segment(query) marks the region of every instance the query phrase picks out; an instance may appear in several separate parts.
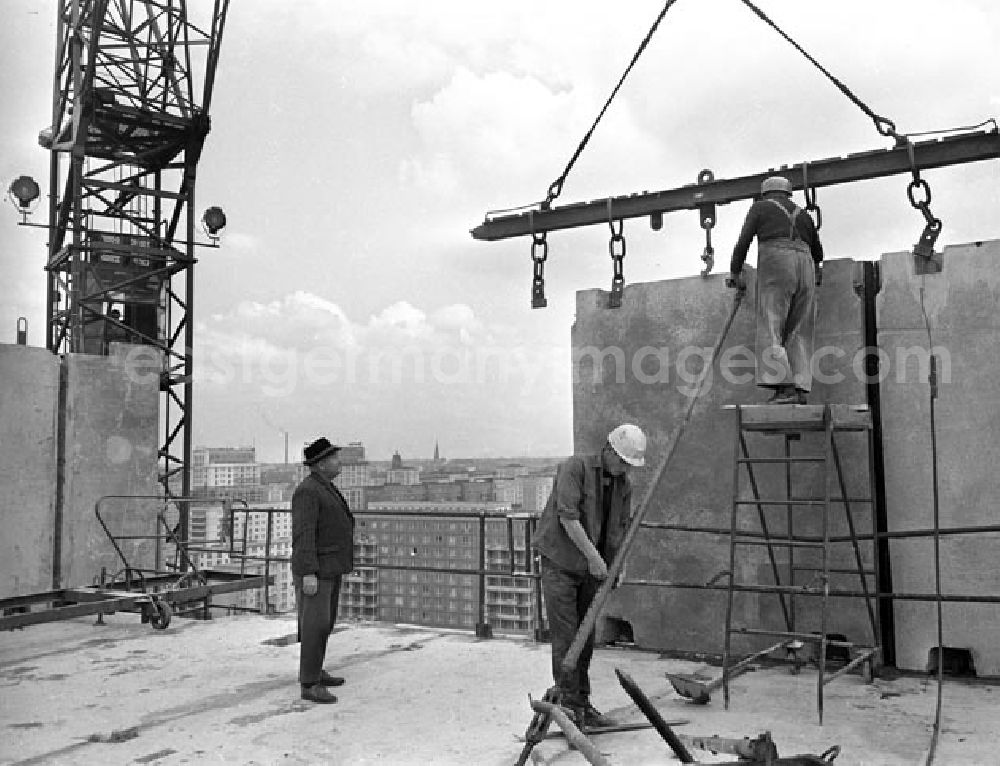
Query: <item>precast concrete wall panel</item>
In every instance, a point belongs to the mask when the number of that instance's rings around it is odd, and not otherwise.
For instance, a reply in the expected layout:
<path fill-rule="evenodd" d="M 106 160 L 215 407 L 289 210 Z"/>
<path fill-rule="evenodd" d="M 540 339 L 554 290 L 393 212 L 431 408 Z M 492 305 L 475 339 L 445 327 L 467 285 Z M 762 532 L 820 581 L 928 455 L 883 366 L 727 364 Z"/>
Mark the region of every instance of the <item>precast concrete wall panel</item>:
<path fill-rule="evenodd" d="M 633 470 L 634 502 L 638 505 L 682 420 L 702 370 L 731 310 L 734 292 L 725 288 L 722 275 L 628 285 L 620 309 L 607 309 L 607 293 L 600 290 L 579 291 L 573 332 L 574 450 L 579 454 L 599 451 L 611 429 L 625 421 L 643 427 L 649 438 L 646 468 Z M 646 521 L 729 529 L 733 490 L 733 461 L 737 439 L 734 410 L 726 405 L 763 403 L 769 394 L 753 384 L 755 274 L 748 266 L 750 285 L 719 360 L 659 486 L 651 497 Z M 625 585 L 614 591 L 604 616 L 630 623 L 635 641 L 642 647 L 687 652 L 721 652 L 724 640 L 726 591 L 649 586 Z M 817 347 L 828 349 L 819 366 L 824 379 L 815 386 L 809 403 L 865 404 L 865 385 L 855 372 L 859 353 L 863 355 L 862 305 L 853 288 L 857 264 L 848 259 L 828 262 L 819 296 Z M 729 566 L 729 535 L 646 529 L 641 529 L 627 561 L 626 579 L 704 584 Z M 734 624 L 781 630 L 785 627 L 777 595 L 740 594 L 735 599 Z M 831 601 L 828 628 L 859 642 L 872 640 L 866 612 L 860 600 Z M 867 445 L 850 436 L 841 445 L 851 495 L 869 495 Z M 774 583 L 765 549 L 742 546 L 737 552 L 736 567 L 740 583 Z M 795 497 L 822 497 L 822 473 L 815 467 L 794 469 L 791 488 Z M 784 471 L 770 465 L 755 472 L 762 497 L 785 497 Z M 818 600 L 800 596 L 796 601 L 796 629 L 819 631 Z M 749 434 L 748 445 L 753 456 L 780 456 L 784 449 L 783 437 Z M 821 515 L 799 509 L 795 522 L 797 533 L 818 533 Z M 793 446 L 793 454 L 813 453 L 822 448 L 820 434 L 807 434 Z M 847 533 L 843 506 L 832 507 L 830 534 Z M 832 567 L 855 567 L 849 545 L 836 547 Z M 767 513 L 771 533 L 784 534 L 786 514 L 772 507 Z M 853 507 L 858 530 L 871 530 L 871 505 Z M 741 524 L 758 530 L 756 511 L 741 511 Z M 833 581 L 833 587 L 858 590 L 858 577 Z M 769 643 L 738 640 L 735 652 Z M 745 473 L 741 481 L 741 498 L 752 498 Z M 600 624 L 598 637 L 608 637 L 613 622 Z M 779 564 L 787 565 L 786 552 L 777 551 Z"/>
<path fill-rule="evenodd" d="M 934 518 L 928 349 L 933 345 L 940 359 L 939 396 L 935 402 L 940 521 L 941 528 L 999 524 L 997 505 L 1000 492 L 1000 354 L 1000 315 L 996 309 L 1000 296 L 1000 240 L 944 248 L 942 273 L 924 276 L 916 275 L 912 254 L 892 253 L 881 258 L 882 287 L 878 302 L 879 341 L 884 361 L 893 365 L 881 386 L 888 523 L 891 532 L 933 528 Z M 1000 596 L 1000 534 L 942 536 L 940 543 L 941 585 L 944 595 Z M 946 603 L 942 606 L 944 646 L 971 649 L 977 674 L 1000 676 L 1000 604 Z M 928 652 L 937 645 L 936 604 L 901 600 L 894 603 L 898 667 L 923 671 L 928 661 Z M 933 538 L 925 537 L 891 541 L 893 589 L 896 593 L 935 593 Z"/>
<path fill-rule="evenodd" d="M 103 568 L 109 577 L 122 570 L 123 562 L 96 517 L 95 506 L 101 497 L 154 495 L 158 494 L 157 473 L 159 379 L 156 362 L 152 362 L 149 348 L 115 344 L 112 357 L 72 354 L 65 356 L 67 393 L 65 413 L 65 442 L 62 580 L 64 587 L 86 585 L 100 577 Z M 156 514 L 158 506 L 154 501 L 114 499 L 102 502 L 102 515 L 114 536 L 123 538 L 119 543 L 130 566 L 155 569 L 157 552 L 155 540 L 123 539 L 127 536 L 150 536 L 157 533 Z"/>
<path fill-rule="evenodd" d="M 59 358 L 45 349 L 0 343 L 0 496 L 0 515 L 4 531 L 0 538 L 0 599 L 50 590 L 52 586 L 54 525 L 56 490 L 55 482 L 57 415 L 59 392 Z"/>

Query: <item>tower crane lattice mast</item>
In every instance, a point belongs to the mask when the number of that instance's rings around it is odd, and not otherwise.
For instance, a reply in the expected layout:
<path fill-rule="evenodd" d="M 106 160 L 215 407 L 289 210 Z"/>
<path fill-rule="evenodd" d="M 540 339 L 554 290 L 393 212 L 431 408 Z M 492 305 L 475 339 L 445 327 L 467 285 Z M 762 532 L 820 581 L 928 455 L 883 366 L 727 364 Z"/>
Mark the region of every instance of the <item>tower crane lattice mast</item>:
<path fill-rule="evenodd" d="M 190 495 L 193 319 L 196 216 L 194 211 L 197 167 L 210 124 L 209 111 L 229 0 L 59 0 L 50 128 L 41 131 L 38 142 L 50 152 L 46 348 L 56 353 L 107 353 L 111 340 L 124 340 L 158 350 L 163 441 L 159 451 L 159 478 L 167 496 Z M 226 222 L 220 208 L 210 208 L 201 223 L 212 239 Z"/>

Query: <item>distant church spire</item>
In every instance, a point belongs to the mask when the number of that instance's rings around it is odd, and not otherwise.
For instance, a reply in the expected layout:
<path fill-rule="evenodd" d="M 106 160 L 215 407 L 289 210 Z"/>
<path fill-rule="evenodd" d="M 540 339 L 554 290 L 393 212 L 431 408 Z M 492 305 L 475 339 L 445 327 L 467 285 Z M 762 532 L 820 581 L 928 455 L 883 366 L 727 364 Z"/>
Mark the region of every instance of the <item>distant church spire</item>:
<path fill-rule="evenodd" d="M 436 461 L 440 460 L 440 455 L 438 442 L 439 441 L 435 440 L 435 444 L 433 458 Z"/>

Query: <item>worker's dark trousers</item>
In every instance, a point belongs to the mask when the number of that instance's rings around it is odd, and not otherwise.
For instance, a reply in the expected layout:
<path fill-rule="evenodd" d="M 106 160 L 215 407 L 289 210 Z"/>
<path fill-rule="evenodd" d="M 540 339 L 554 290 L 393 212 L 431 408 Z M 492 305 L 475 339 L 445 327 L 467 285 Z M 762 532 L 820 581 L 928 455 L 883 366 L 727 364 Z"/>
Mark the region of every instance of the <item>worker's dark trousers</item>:
<path fill-rule="evenodd" d="M 312 596 L 305 596 L 302 592 L 302 578 L 295 575 L 294 580 L 298 620 L 298 635 L 300 642 L 300 655 L 299 682 L 303 685 L 312 685 L 318 683 L 324 663 L 328 639 L 335 625 L 342 577 L 338 575 L 331 579 L 319 579 L 317 593 Z"/>
<path fill-rule="evenodd" d="M 814 265 L 808 246 L 800 240 L 778 239 L 758 243 L 758 269 L 756 293 L 757 313 L 757 386 L 772 388 L 791 385 L 804 392 L 811 391 L 816 306 Z"/>
<path fill-rule="evenodd" d="M 541 560 L 541 584 L 550 629 L 553 679 L 562 692 L 562 704 L 573 706 L 582 706 L 588 703 L 591 691 L 589 676 L 589 668 L 593 651 L 594 633 L 592 629 L 574 670 L 563 677 L 561 666 L 580 625 L 601 583 L 589 573 L 576 573 L 562 569 L 543 556 Z"/>

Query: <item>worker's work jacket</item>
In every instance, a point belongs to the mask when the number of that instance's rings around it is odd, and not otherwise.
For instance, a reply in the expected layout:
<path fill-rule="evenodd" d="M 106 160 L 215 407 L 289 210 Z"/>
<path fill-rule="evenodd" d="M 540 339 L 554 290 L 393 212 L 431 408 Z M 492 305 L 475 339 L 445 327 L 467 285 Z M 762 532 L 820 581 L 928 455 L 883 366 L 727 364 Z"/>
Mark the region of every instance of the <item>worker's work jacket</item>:
<path fill-rule="evenodd" d="M 297 487 L 291 500 L 292 524 L 292 571 L 295 576 L 316 575 L 322 579 L 331 579 L 338 575 L 350 572 L 353 568 L 353 548 L 354 518 L 344 497 L 333 483 L 316 472 L 312 472 Z"/>
<path fill-rule="evenodd" d="M 606 519 L 603 507 L 603 469 L 600 455 L 570 457 L 559 466 L 554 485 L 538 525 L 535 546 L 540 553 L 561 569 L 574 572 L 588 572 L 587 559 L 563 528 L 561 520 L 578 520 L 604 560 L 610 564 L 621 545 L 629 520 L 631 504 L 631 483 L 626 475 L 610 477 L 610 508 Z M 604 545 L 600 544 L 604 532 Z"/>
<path fill-rule="evenodd" d="M 731 273 L 736 274 L 741 272 L 752 240 L 756 236 L 759 244 L 773 240 L 801 240 L 808 248 L 815 264 L 821 263 L 824 257 L 823 248 L 811 217 L 783 194 L 777 194 L 754 202 L 747 214 L 740 234 L 734 247 L 730 268 Z"/>

